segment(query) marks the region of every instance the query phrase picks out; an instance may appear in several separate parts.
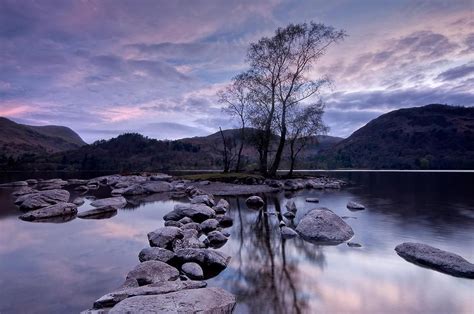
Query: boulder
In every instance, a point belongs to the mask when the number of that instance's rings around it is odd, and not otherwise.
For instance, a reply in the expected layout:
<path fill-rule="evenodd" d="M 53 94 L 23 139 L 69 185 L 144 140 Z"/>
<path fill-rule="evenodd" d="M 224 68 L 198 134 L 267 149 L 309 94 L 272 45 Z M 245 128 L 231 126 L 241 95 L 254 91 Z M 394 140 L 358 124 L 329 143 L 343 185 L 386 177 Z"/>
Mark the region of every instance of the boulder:
<path fill-rule="evenodd" d="M 184 263 L 181 267 L 181 269 L 186 276 L 190 278 L 190 279 L 197 280 L 203 279 L 204 276 L 202 268 L 197 263 L 193 262 L 187 262 L 189 263 Z"/>
<path fill-rule="evenodd" d="M 306 200 L 304 201 L 311 203 L 319 203 L 319 199 L 318 198 L 314 198 L 314 197 L 312 198 L 306 198 Z"/>
<path fill-rule="evenodd" d="M 110 310 L 109 314 L 120 313 L 196 313 L 219 314 L 231 314 L 236 304 L 236 297 L 221 288 L 202 288 L 200 289 L 191 289 L 157 295 L 145 296 L 137 296 L 128 298 L 122 301 Z"/>
<path fill-rule="evenodd" d="M 191 201 L 192 204 L 204 204 L 210 207 L 214 206 L 215 204 L 214 198 L 210 195 L 203 194 L 201 195 L 197 195 L 192 198 Z"/>
<path fill-rule="evenodd" d="M 82 197 L 77 197 L 73 200 L 72 204 L 73 203 L 78 206 L 83 205 L 85 203 L 85 199 Z"/>
<path fill-rule="evenodd" d="M 188 248 L 186 249 L 181 249 L 175 252 L 177 260 L 181 263 L 191 262 L 195 262 L 200 265 L 204 272 L 205 278 L 209 278 L 218 274 L 225 269 L 230 261 L 230 256 L 218 251 L 207 249 Z"/>
<path fill-rule="evenodd" d="M 228 228 L 232 226 L 233 224 L 233 220 L 231 217 L 222 215 L 218 215 L 217 217 L 216 215 L 216 220 L 218 220 L 220 228 Z"/>
<path fill-rule="evenodd" d="M 127 201 L 124 197 L 120 196 L 116 197 L 113 197 L 101 199 L 98 199 L 90 203 L 92 204 L 89 205 L 96 207 L 112 206 L 118 208 L 124 207 L 127 203 Z"/>
<path fill-rule="evenodd" d="M 135 281 L 140 286 L 157 283 L 165 281 L 171 281 L 175 280 L 179 278 L 179 271 L 175 268 L 165 263 L 160 261 L 151 260 L 149 261 L 145 261 L 139 264 L 132 270 L 128 274 L 125 281 Z"/>
<path fill-rule="evenodd" d="M 409 242 L 398 245 L 395 250 L 399 256 L 410 262 L 436 270 L 453 276 L 474 279 L 474 265 L 459 255 L 449 252 L 421 243 L 416 243 Z"/>
<path fill-rule="evenodd" d="M 225 214 L 228 209 L 230 208 L 230 204 L 224 199 L 220 199 L 219 201 L 213 208 L 217 215 L 218 214 Z"/>
<path fill-rule="evenodd" d="M 181 222 L 172 220 L 167 220 L 169 221 L 165 221 L 164 225 L 167 226 L 171 226 L 180 228 L 184 225 Z"/>
<path fill-rule="evenodd" d="M 264 206 L 265 204 L 265 203 L 261 197 L 257 196 L 252 196 L 246 199 L 246 205 L 250 208 L 258 209 Z"/>
<path fill-rule="evenodd" d="M 167 192 L 172 190 L 172 186 L 170 183 L 163 181 L 150 181 L 142 184 L 142 187 L 149 193 L 156 193 Z"/>
<path fill-rule="evenodd" d="M 281 226 L 280 229 L 281 235 L 283 239 L 289 239 L 294 238 L 298 236 L 298 233 L 291 228 L 290 228 L 286 226 Z"/>
<path fill-rule="evenodd" d="M 191 223 L 184 224 L 181 228 L 184 230 L 194 230 L 198 232 L 200 232 L 201 231 L 200 226 L 200 224 L 195 222 L 189 222 Z"/>
<path fill-rule="evenodd" d="M 205 233 L 207 233 L 216 230 L 219 226 L 219 221 L 215 219 L 211 218 L 204 221 L 200 224 L 200 230 Z"/>
<path fill-rule="evenodd" d="M 149 248 L 145 248 L 141 250 L 139 254 L 139 258 L 140 262 L 146 262 L 144 261 L 154 260 L 163 262 L 168 264 L 169 263 L 175 258 L 175 253 L 170 250 L 165 249 L 163 248 L 155 247 L 151 247 Z"/>
<path fill-rule="evenodd" d="M 110 218 L 116 215 L 117 213 L 117 208 L 116 208 L 112 206 L 104 206 L 102 207 L 98 207 L 94 209 L 89 210 L 78 213 L 77 216 L 78 218 L 87 219 L 105 219 Z"/>
<path fill-rule="evenodd" d="M 354 234 L 352 228 L 337 215 L 328 209 L 326 208 L 318 208 L 310 211 L 303 217 L 297 226 L 296 230 L 301 236 L 305 240 L 322 244 L 338 244 L 349 240 Z"/>
<path fill-rule="evenodd" d="M 67 202 L 69 200 L 70 194 L 68 191 L 60 189 L 54 189 L 52 190 L 40 191 L 33 193 L 20 196 L 15 202 L 15 204 L 19 205 L 21 210 L 30 210 L 48 206 L 54 204 Z"/>
<path fill-rule="evenodd" d="M 159 295 L 182 290 L 191 289 L 204 288 L 206 285 L 206 283 L 202 281 L 168 281 L 166 282 L 161 282 L 144 286 L 121 289 L 107 294 L 95 301 L 93 305 L 94 309 L 99 309 L 108 308 L 112 307 L 121 301 L 131 297 L 145 295 Z"/>
<path fill-rule="evenodd" d="M 179 220 L 182 218 L 187 217 L 191 218 L 195 222 L 201 222 L 207 219 L 215 217 L 215 213 L 213 209 L 203 204 L 177 204 L 174 208 L 174 210 L 163 217 L 164 220 Z"/>
<path fill-rule="evenodd" d="M 347 245 L 350 247 L 354 247 L 358 248 L 362 247 L 362 245 L 358 243 L 354 242 L 347 242 Z"/>
<path fill-rule="evenodd" d="M 70 203 L 59 203 L 52 205 L 35 210 L 31 211 L 20 216 L 19 218 L 26 221 L 39 221 L 55 217 L 68 216 L 75 216 L 77 212 L 77 205 Z"/>
<path fill-rule="evenodd" d="M 183 231 L 177 227 L 166 226 L 157 229 L 147 234 L 150 246 L 155 247 L 159 247 L 168 249 L 172 249 L 172 244 L 175 239 L 179 239 L 183 238 Z"/>
<path fill-rule="evenodd" d="M 205 244 L 200 241 L 198 237 L 198 231 L 194 229 L 184 229 L 186 230 L 182 230 L 183 237 L 179 239 L 175 239 L 172 243 L 172 248 L 175 252 L 178 250 L 186 248 L 204 248 Z"/>
<path fill-rule="evenodd" d="M 209 245 L 214 248 L 219 248 L 223 246 L 227 241 L 228 240 L 226 236 L 224 236 L 220 231 L 214 230 L 216 231 L 212 231 L 207 234 L 207 238 L 209 242 Z"/>
<path fill-rule="evenodd" d="M 183 224 L 187 224 L 193 222 L 193 221 L 192 219 L 188 217 L 185 217 L 179 220 L 179 222 Z"/>
<path fill-rule="evenodd" d="M 353 201 L 349 201 L 347 205 L 347 208 L 351 210 L 361 210 L 365 209 L 365 206 L 359 203 Z"/>
<path fill-rule="evenodd" d="M 140 195 L 149 193 L 149 189 L 148 191 L 143 185 L 139 184 L 134 184 L 130 186 L 122 189 L 120 194 L 117 188 L 112 191 L 116 192 L 113 194 L 132 195 Z"/>

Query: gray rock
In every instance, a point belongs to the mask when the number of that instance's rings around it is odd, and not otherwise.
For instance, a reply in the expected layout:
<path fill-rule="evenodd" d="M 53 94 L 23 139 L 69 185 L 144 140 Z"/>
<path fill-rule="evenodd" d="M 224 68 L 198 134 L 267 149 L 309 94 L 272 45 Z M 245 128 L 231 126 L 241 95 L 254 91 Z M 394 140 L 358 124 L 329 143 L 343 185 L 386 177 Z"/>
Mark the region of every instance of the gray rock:
<path fill-rule="evenodd" d="M 12 196 L 17 197 L 24 195 L 35 193 L 39 192 L 37 190 L 30 187 L 21 187 L 21 188 L 12 192 Z"/>
<path fill-rule="evenodd" d="M 289 239 L 294 238 L 298 236 L 298 233 L 292 229 L 286 226 L 282 226 L 280 229 L 282 238 L 285 239 Z"/>
<path fill-rule="evenodd" d="M 142 187 L 149 193 L 156 193 L 167 192 L 172 190 L 172 186 L 170 183 L 163 181 L 149 181 L 151 182 L 146 182 L 142 184 Z"/>
<path fill-rule="evenodd" d="M 197 263 L 193 262 L 187 262 L 189 263 L 184 263 L 181 267 L 181 269 L 184 273 L 187 276 L 191 279 L 198 280 L 203 279 L 204 275 L 202 268 Z"/>
<path fill-rule="evenodd" d="M 226 291 L 221 288 L 203 288 L 184 290 L 159 295 L 145 296 L 137 296 L 125 299 L 110 310 L 109 314 L 120 313 L 195 313 L 218 314 L 231 314 L 236 302 L 235 296 Z"/>
<path fill-rule="evenodd" d="M 100 207 L 93 209 L 89 210 L 78 213 L 77 216 L 78 218 L 87 219 L 105 219 L 110 218 L 116 215 L 117 213 L 117 208 L 116 208 L 112 206 L 102 206 L 104 207 Z"/>
<path fill-rule="evenodd" d="M 210 246 L 214 248 L 219 248 L 223 246 L 227 241 L 228 240 L 226 236 L 225 236 L 219 231 L 215 230 L 208 233 L 207 236 L 209 243 Z"/>
<path fill-rule="evenodd" d="M 284 213 L 283 216 L 288 219 L 291 220 L 293 220 L 296 216 L 294 212 L 292 211 L 288 211 Z"/>
<path fill-rule="evenodd" d="M 201 232 L 200 225 L 200 224 L 195 222 L 191 222 L 191 223 L 184 224 L 182 227 L 183 230 L 187 230 L 191 229 L 199 232 L 200 230 Z"/>
<path fill-rule="evenodd" d="M 117 196 L 119 197 L 113 197 L 101 199 L 98 199 L 92 202 L 91 201 L 91 206 L 98 207 L 109 206 L 113 206 L 117 208 L 119 208 L 123 207 L 127 204 L 127 200 L 123 197 L 121 196 Z"/>
<path fill-rule="evenodd" d="M 165 221 L 164 225 L 167 226 L 171 226 L 180 228 L 184 225 L 181 222 L 172 220 L 167 220 L 169 221 Z"/>
<path fill-rule="evenodd" d="M 409 242 L 398 245 L 395 250 L 399 256 L 410 262 L 436 270 L 453 276 L 474 279 L 474 265 L 462 257 L 456 254 L 438 249 L 428 245 L 420 243 L 414 243 Z"/>
<path fill-rule="evenodd" d="M 286 207 L 288 211 L 290 211 L 294 213 L 298 212 L 297 211 L 296 205 L 294 201 L 288 201 L 285 206 Z"/>
<path fill-rule="evenodd" d="M 211 218 L 213 219 L 208 219 L 204 221 L 200 224 L 200 228 L 202 232 L 207 233 L 216 230 L 219 226 L 219 221 L 215 219 Z"/>
<path fill-rule="evenodd" d="M 213 209 L 203 204 L 177 204 L 174 208 L 174 210 L 163 217 L 164 220 L 179 220 L 185 217 L 189 217 L 195 222 L 201 222 L 207 219 L 215 217 L 215 213 Z"/>
<path fill-rule="evenodd" d="M 183 231 L 182 229 L 183 237 L 180 239 L 175 239 L 172 243 L 172 248 L 175 252 L 181 249 L 188 248 L 204 248 L 205 244 L 200 241 L 198 237 L 198 231 L 194 229 L 184 229 Z"/>
<path fill-rule="evenodd" d="M 306 200 L 306 202 L 315 203 L 319 203 L 319 199 L 317 198 L 306 198 L 305 202 Z"/>
<path fill-rule="evenodd" d="M 328 209 L 326 208 L 321 208 L 317 209 L 314 209 L 310 211 L 302 218 L 295 230 L 300 234 L 302 238 L 308 241 L 324 244 L 337 244 L 349 240 L 354 234 L 352 228 L 337 215 Z"/>
<path fill-rule="evenodd" d="M 224 199 L 220 199 L 219 201 L 213 208 L 217 215 L 218 214 L 225 214 L 230 207 L 230 204 Z"/>
<path fill-rule="evenodd" d="M 198 182 L 198 184 L 203 185 L 209 185 L 211 182 L 207 180 L 202 181 Z"/>
<path fill-rule="evenodd" d="M 186 249 L 182 249 L 175 252 L 177 260 L 181 263 L 191 262 L 195 262 L 199 264 L 203 270 L 206 278 L 208 278 L 216 275 L 226 268 L 230 261 L 231 257 L 221 252 L 209 249 L 203 249 L 190 248 Z"/>
<path fill-rule="evenodd" d="M 179 220 L 179 222 L 183 224 L 185 224 L 193 222 L 193 221 L 192 219 L 188 217 L 185 217 Z"/>
<path fill-rule="evenodd" d="M 162 282 L 139 287 L 126 288 L 109 293 L 103 296 L 94 302 L 94 309 L 108 308 L 112 307 L 118 303 L 128 298 L 136 296 L 149 295 L 158 295 L 189 289 L 205 288 L 206 283 L 202 281 L 168 281 L 166 282 Z"/>
<path fill-rule="evenodd" d="M 347 245 L 350 247 L 354 247 L 358 248 L 362 247 L 362 245 L 358 243 L 354 242 L 347 242 Z"/>
<path fill-rule="evenodd" d="M 176 227 L 166 226 L 157 229 L 147 234 L 150 246 L 155 247 L 167 248 L 168 249 L 172 248 L 172 244 L 175 239 L 179 239 L 183 238 L 183 233 L 181 229 Z"/>
<path fill-rule="evenodd" d="M 16 182 L 12 182 L 0 184 L 0 187 L 13 187 L 28 186 L 28 183 L 25 181 L 14 181 Z"/>
<path fill-rule="evenodd" d="M 347 208 L 353 210 L 361 210 L 365 209 L 365 206 L 359 203 L 353 201 L 349 201 L 347 205 Z"/>
<path fill-rule="evenodd" d="M 139 264 L 131 271 L 127 274 L 126 280 L 131 281 L 136 281 L 139 287 L 140 286 L 157 283 L 165 281 L 171 281 L 175 280 L 179 278 L 179 271 L 175 268 L 165 263 L 160 261 L 151 260 L 149 261 L 145 261 Z"/>
<path fill-rule="evenodd" d="M 115 191 L 115 194 L 130 195 L 140 195 L 149 193 L 149 192 L 145 187 L 140 184 L 134 184 L 130 186 L 122 189 L 121 193 L 118 193 L 118 189 L 112 190 Z"/>
<path fill-rule="evenodd" d="M 88 182 L 88 180 L 80 179 L 69 179 L 67 181 L 69 186 L 70 185 L 86 185 Z"/>
<path fill-rule="evenodd" d="M 52 205 L 39 209 L 31 211 L 20 216 L 19 218 L 26 221 L 38 221 L 46 219 L 55 217 L 68 216 L 75 216 L 77 212 L 77 205 L 70 203 L 58 203 L 53 205 Z"/>
<path fill-rule="evenodd" d="M 151 247 L 149 248 L 145 248 L 141 250 L 139 254 L 139 258 L 140 262 L 144 262 L 146 261 L 153 260 L 160 261 L 166 263 L 170 263 L 175 257 L 175 253 L 169 250 L 163 248 L 155 247 Z"/>
<path fill-rule="evenodd" d="M 217 217 L 216 215 L 216 220 L 218 220 L 220 228 L 228 228 L 232 226 L 233 224 L 233 220 L 231 217 L 222 215 L 218 215 Z"/>
<path fill-rule="evenodd" d="M 257 196 L 252 196 L 246 199 L 246 205 L 251 208 L 257 209 L 262 207 L 266 204 L 265 203 L 261 197 Z"/>
<path fill-rule="evenodd" d="M 70 194 L 68 191 L 59 189 L 52 189 L 54 190 L 39 191 L 35 193 L 28 194 L 20 196 L 15 202 L 23 210 L 30 210 L 39 208 L 44 207 L 58 203 L 63 203 L 69 201 Z"/>
<path fill-rule="evenodd" d="M 205 195 L 197 195 L 192 198 L 191 201 L 192 204 L 204 204 L 211 207 L 215 205 L 215 202 L 212 196 L 211 195 L 207 195 L 203 194 Z"/>
<path fill-rule="evenodd" d="M 84 204 L 85 201 L 83 197 L 77 197 L 73 200 L 72 204 L 73 203 L 78 206 L 79 206 L 83 204 Z"/>

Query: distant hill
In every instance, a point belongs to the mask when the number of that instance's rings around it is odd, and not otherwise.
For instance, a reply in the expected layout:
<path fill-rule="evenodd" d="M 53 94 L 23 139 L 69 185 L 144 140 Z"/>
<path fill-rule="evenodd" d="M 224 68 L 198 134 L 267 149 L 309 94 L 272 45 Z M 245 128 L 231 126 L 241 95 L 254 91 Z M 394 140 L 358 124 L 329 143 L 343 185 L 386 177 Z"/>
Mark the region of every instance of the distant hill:
<path fill-rule="evenodd" d="M 366 125 L 355 132 L 349 137 L 326 151 L 318 157 L 320 166 L 330 168 L 402 169 L 474 169 L 474 108 L 457 107 L 445 105 L 434 104 L 426 106 L 396 110 L 383 115 L 371 121 Z"/>
<path fill-rule="evenodd" d="M 86 144 L 77 133 L 66 127 L 60 126 L 32 126 L 20 124 L 0 116 L 0 151 L 1 157 L 17 157 L 26 154 L 41 154 L 52 153 L 69 150 L 76 149 Z"/>

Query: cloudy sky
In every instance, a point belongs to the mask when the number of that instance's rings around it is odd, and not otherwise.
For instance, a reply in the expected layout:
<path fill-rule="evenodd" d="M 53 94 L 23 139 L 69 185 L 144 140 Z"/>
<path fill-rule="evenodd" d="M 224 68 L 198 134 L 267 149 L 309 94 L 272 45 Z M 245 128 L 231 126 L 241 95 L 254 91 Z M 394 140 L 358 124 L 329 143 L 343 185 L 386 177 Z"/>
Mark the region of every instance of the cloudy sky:
<path fill-rule="evenodd" d="M 417 0 L 285 1 L 178 1 L 106 0 L 96 1 L 64 0 L 52 1 L 0 0 L 0 114 L 21 123 L 37 125 L 52 124 L 70 126 L 88 142 L 103 138 L 110 138 L 127 131 L 133 131 L 157 138 L 176 138 L 208 134 L 220 126 L 232 128 L 233 122 L 223 115 L 214 95 L 237 73 L 246 69 L 245 53 L 249 43 L 272 34 L 276 28 L 291 23 L 315 21 L 346 30 L 349 36 L 343 43 L 333 46 L 315 68 L 314 78 L 328 74 L 335 82 L 321 94 L 327 105 L 325 120 L 331 129 L 330 134 L 345 137 L 374 117 L 394 109 L 435 103 L 474 106 L 474 0 L 421 1 Z"/>

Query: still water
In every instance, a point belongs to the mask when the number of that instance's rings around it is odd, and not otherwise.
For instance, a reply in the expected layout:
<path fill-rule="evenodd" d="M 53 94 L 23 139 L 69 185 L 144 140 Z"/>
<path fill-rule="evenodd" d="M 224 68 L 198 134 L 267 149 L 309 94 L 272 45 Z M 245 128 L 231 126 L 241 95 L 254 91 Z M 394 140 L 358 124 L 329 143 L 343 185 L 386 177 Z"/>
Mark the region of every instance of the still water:
<path fill-rule="evenodd" d="M 229 197 L 234 226 L 228 229 L 231 235 L 226 245 L 220 249 L 233 257 L 229 267 L 215 278 L 208 280 L 208 286 L 220 286 L 238 296 L 237 313 L 474 313 L 474 281 L 453 277 L 411 264 L 399 257 L 393 250 L 396 245 L 406 241 L 420 241 L 458 254 L 474 262 L 474 173 L 340 173 L 330 174 L 348 180 L 351 184 L 339 191 L 323 191 L 305 190 L 290 194 L 281 193 L 265 195 L 268 206 L 262 211 L 249 210 L 245 205 L 245 198 Z M 159 195 L 130 199 L 131 204 L 112 218 L 103 220 L 87 220 L 77 219 L 64 223 L 32 223 L 19 220 L 20 211 L 13 205 L 8 189 L 0 189 L 0 313 L 76 313 L 89 308 L 96 299 L 120 285 L 128 271 L 138 263 L 138 252 L 148 245 L 146 233 L 163 225 L 162 217 L 178 203 Z M 343 243 L 337 246 L 319 246 L 297 239 L 282 241 L 279 234 L 277 213 L 289 199 L 295 200 L 298 210 L 297 221 L 308 209 L 323 206 L 344 217 L 356 233 L 352 241 L 362 244 L 362 248 L 352 248 Z M 366 205 L 366 211 L 351 212 L 345 206 L 350 199 Z M 305 203 L 305 197 L 320 197 L 320 204 Z M 106 190 L 99 190 L 92 194 L 99 198 L 108 196 Z M 90 199 L 78 211 L 90 209 Z"/>

